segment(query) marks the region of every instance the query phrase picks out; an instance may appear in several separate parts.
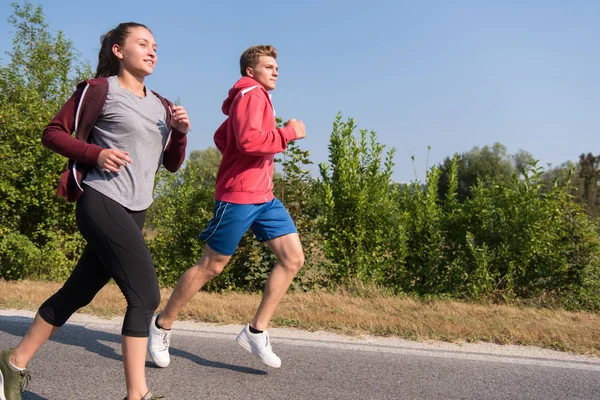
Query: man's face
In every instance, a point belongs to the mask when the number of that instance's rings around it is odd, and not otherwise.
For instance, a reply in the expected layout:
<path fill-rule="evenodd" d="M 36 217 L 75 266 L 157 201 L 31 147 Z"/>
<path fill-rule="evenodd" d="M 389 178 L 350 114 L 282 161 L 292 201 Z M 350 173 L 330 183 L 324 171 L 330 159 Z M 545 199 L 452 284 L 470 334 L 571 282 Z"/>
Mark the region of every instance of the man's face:
<path fill-rule="evenodd" d="M 275 89 L 278 75 L 278 65 L 273 57 L 267 56 L 260 56 L 257 64 L 254 68 L 248 67 L 247 70 L 247 75 L 251 77 L 262 85 L 268 91 Z"/>

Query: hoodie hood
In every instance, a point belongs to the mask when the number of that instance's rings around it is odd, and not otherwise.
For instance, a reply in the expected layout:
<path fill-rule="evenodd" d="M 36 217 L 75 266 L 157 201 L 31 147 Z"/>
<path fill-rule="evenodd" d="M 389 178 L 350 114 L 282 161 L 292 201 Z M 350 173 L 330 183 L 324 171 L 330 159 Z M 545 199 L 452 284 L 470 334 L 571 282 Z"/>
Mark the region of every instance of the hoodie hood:
<path fill-rule="evenodd" d="M 251 90 L 258 88 L 263 89 L 269 98 L 268 94 L 261 84 L 249 77 L 245 76 L 240 78 L 229 91 L 227 99 L 223 103 L 222 107 L 222 111 L 225 115 L 229 115 L 229 112 L 231 105 L 238 94 L 241 92 L 244 94 Z"/>

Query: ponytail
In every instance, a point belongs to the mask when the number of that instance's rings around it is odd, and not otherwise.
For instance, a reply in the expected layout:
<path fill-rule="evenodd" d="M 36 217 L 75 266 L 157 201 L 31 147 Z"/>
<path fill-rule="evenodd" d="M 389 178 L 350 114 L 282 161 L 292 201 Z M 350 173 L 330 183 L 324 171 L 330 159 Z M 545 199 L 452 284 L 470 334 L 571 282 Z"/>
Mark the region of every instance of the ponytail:
<path fill-rule="evenodd" d="M 131 28 L 141 27 L 147 29 L 148 29 L 145 25 L 133 22 L 128 22 L 124 23 L 120 23 L 116 28 L 110 30 L 101 37 L 101 47 L 98 56 L 98 63 L 95 78 L 107 77 L 118 74 L 120 66 L 119 60 L 113 52 L 112 48 L 116 44 L 120 46 L 123 46 Z"/>

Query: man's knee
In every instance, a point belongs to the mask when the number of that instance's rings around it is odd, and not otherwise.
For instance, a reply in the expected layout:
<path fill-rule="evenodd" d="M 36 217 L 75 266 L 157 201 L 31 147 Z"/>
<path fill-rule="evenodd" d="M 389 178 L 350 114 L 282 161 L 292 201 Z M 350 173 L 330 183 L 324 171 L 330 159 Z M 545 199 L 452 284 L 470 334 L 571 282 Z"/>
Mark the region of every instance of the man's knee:
<path fill-rule="evenodd" d="M 194 266 L 191 270 L 193 276 L 201 277 L 202 275 L 207 276 L 211 279 L 221 274 L 230 258 L 230 256 L 226 256 L 209 254 L 205 254 Z"/>
<path fill-rule="evenodd" d="M 296 273 L 300 270 L 303 265 L 305 260 L 304 258 L 304 254 L 301 252 L 297 252 L 287 257 L 285 261 L 281 264 L 291 272 Z"/>
<path fill-rule="evenodd" d="M 202 272 L 206 275 L 211 279 L 221 274 L 224 268 L 224 265 L 214 264 L 204 264 L 206 265 L 201 265 L 197 266 L 202 270 Z"/>

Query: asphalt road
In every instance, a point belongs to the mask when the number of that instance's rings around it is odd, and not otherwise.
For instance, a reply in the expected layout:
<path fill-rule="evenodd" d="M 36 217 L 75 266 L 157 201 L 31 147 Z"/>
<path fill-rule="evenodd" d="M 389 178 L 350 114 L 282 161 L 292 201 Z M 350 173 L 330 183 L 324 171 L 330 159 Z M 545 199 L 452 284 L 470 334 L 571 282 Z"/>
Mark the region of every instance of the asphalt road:
<path fill-rule="evenodd" d="M 388 338 L 353 338 L 319 332 L 312 333 L 291 329 L 271 329 L 272 346 L 283 362 L 281 369 L 269 369 L 235 343 L 235 337 L 242 326 L 223 326 L 178 322 L 174 327 L 170 368 L 158 369 L 151 362 L 147 362 L 147 378 L 151 390 L 164 394 L 166 399 L 345 399 L 587 399 L 600 399 L 600 359 L 526 347 L 477 344 L 420 343 Z M 76 314 L 67 325 L 40 350 L 30 365 L 32 380 L 23 395 L 23 400 L 58 399 L 123 399 L 125 391 L 120 344 L 120 319 L 108 320 Z M 14 347 L 26 331 L 34 313 L 24 311 L 0 310 L 0 348 Z"/>

